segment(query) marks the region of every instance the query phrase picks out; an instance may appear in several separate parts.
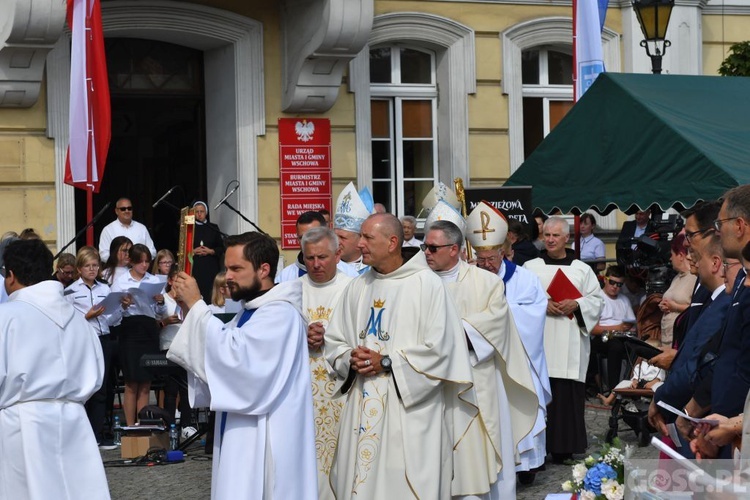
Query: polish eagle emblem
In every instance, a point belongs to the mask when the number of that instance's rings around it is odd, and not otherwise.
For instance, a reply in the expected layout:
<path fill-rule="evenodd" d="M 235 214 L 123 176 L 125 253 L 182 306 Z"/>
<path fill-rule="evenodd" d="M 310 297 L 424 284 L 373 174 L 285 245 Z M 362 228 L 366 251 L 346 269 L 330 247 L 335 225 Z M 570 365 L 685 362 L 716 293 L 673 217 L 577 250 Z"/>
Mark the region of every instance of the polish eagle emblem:
<path fill-rule="evenodd" d="M 295 131 L 297 135 L 298 140 L 304 142 L 308 142 L 312 139 L 315 129 L 314 123 L 304 120 L 298 121 L 295 125 Z"/>

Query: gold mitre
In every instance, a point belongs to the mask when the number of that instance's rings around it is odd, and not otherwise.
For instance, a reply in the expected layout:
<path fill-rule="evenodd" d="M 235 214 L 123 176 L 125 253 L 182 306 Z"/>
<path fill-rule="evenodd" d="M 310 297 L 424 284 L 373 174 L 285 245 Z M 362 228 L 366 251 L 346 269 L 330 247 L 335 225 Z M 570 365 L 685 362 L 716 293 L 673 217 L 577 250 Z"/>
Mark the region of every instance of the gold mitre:
<path fill-rule="evenodd" d="M 443 200 L 439 200 L 429 213 L 428 217 L 426 219 L 424 229 L 425 232 L 429 231 L 431 225 L 435 222 L 440 220 L 444 220 L 454 223 L 461 231 L 462 235 L 466 235 L 466 221 L 458 210 Z"/>
<path fill-rule="evenodd" d="M 439 183 L 430 190 L 423 200 L 422 205 L 425 210 L 432 210 L 441 199 L 453 207 L 457 210 L 461 210 L 461 204 L 453 191 L 440 181 Z"/>
<path fill-rule="evenodd" d="M 466 220 L 467 225 L 466 236 L 472 246 L 476 250 L 485 250 L 494 249 L 502 245 L 505 241 L 508 230 L 508 224 L 506 218 L 502 213 L 485 201 L 481 201 L 472 211 L 468 216 Z"/>

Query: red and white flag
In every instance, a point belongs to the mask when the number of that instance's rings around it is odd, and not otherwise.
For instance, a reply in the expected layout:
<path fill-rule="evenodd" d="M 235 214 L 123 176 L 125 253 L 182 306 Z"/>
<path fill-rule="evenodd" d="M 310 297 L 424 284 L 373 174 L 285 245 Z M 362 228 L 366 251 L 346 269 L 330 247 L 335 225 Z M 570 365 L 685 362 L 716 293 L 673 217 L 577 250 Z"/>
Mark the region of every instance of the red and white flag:
<path fill-rule="evenodd" d="M 70 141 L 66 160 L 65 183 L 79 188 L 98 193 L 103 175 L 111 136 L 111 110 L 100 6 L 99 0 L 67 0 L 67 21 L 72 33 L 69 131 Z"/>

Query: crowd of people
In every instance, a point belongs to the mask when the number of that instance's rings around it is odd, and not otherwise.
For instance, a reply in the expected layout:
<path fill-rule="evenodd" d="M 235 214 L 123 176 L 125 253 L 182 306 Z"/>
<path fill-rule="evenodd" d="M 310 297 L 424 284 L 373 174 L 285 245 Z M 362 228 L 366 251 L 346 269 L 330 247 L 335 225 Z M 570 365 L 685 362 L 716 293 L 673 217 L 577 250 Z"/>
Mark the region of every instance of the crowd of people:
<path fill-rule="evenodd" d="M 157 252 L 145 227 L 134 220 L 131 200 L 117 200 L 116 219 L 103 230 L 99 249 L 84 246 L 75 255 L 61 254 L 54 267 L 47 245 L 32 235 L 9 235 L 0 242 L 6 296 L 0 309 L 0 473 L 0 498 L 55 496 L 63 487 L 68 498 L 109 497 L 97 446 L 110 447 L 107 424 L 116 376 L 122 372 L 124 424 L 135 425 L 139 411 L 149 403 L 153 373 L 141 366 L 142 356 L 161 352 L 184 369 L 181 383 L 166 384 L 164 406 L 172 417 L 178 408 L 182 427 L 192 426 L 192 408 L 208 407 L 215 411 L 212 498 L 514 498 L 519 484 L 530 484 L 548 461 L 563 462 L 587 450 L 584 405 L 592 379 L 604 404 L 611 404 L 625 365 L 634 364 L 622 336 L 638 335 L 645 294 L 628 292 L 628 270 L 616 265 L 603 268 L 603 242 L 594 236 L 594 216 L 582 216 L 579 258 L 569 245 L 570 227 L 564 217 L 540 215 L 538 230 L 530 233 L 484 201 L 463 218 L 453 196 L 437 196 L 430 205 L 422 240 L 416 239 L 417 219 L 377 212 L 370 196 L 349 184 L 339 196 L 333 213 L 303 212 L 296 223 L 301 250 L 293 263 L 280 270 L 277 241 L 260 231 L 225 237 L 208 219 L 207 204 L 197 201 L 192 275 L 177 271 L 175 255 L 165 248 Z M 687 457 L 729 457 L 744 428 L 743 412 L 750 387 L 746 279 L 750 258 L 750 185 L 729 190 L 722 201 L 700 203 L 683 213 L 685 228 L 670 241 L 674 280 L 655 302 L 660 316 L 649 339 L 657 353 L 641 360 L 618 387 L 644 387 L 654 392 L 647 418 L 668 444 Z M 657 406 L 661 400 L 693 417 L 708 416 L 720 425 L 696 425 Z M 648 216 L 639 213 L 624 239 L 648 235 Z M 55 460 L 33 460 L 48 444 L 64 433 L 65 439 L 54 448 Z M 33 342 L 20 341 L 31 332 L 41 337 Z M 226 323 L 217 313 L 237 313 Z M 79 424 L 85 414 L 93 432 Z M 19 467 L 7 457 L 24 457 Z"/>

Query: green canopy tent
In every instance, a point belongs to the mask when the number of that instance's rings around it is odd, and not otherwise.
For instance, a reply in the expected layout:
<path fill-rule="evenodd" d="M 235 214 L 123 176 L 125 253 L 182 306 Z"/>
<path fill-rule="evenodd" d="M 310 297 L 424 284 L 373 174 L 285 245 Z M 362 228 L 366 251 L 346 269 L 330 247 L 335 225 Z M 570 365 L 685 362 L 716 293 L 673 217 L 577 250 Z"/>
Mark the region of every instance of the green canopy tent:
<path fill-rule="evenodd" d="M 688 207 L 700 200 L 719 198 L 728 188 L 750 182 L 750 78 L 603 73 L 567 115 L 508 180 L 506 186 L 532 186 L 533 205 L 548 214 L 557 208 L 564 213 L 580 213 L 590 208 L 604 215 L 617 207 L 629 213 L 656 204 L 662 209 Z"/>

